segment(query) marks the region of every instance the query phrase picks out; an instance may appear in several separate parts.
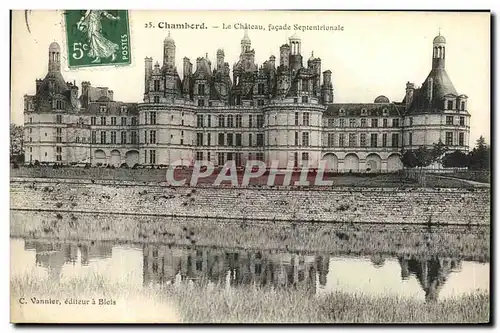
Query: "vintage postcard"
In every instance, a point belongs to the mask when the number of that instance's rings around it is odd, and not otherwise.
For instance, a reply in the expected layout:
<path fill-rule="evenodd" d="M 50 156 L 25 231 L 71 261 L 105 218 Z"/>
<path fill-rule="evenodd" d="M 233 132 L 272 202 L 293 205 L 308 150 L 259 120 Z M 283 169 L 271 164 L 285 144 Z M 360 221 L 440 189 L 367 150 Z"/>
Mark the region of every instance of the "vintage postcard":
<path fill-rule="evenodd" d="M 490 270 L 491 248 L 490 141 L 490 12 L 194 11 L 91 10 L 15 10 L 11 12 L 10 242 L 10 319 L 15 323 L 491 323 Z"/>

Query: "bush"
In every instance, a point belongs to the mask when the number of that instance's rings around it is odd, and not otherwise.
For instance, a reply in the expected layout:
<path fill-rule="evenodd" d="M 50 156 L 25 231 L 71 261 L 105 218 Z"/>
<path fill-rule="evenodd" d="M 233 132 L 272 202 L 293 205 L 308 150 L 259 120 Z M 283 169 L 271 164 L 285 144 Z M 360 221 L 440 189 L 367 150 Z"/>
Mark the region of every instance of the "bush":
<path fill-rule="evenodd" d="M 36 167 L 39 167 L 40 166 L 40 162 L 37 160 L 35 160 L 33 165 Z"/>

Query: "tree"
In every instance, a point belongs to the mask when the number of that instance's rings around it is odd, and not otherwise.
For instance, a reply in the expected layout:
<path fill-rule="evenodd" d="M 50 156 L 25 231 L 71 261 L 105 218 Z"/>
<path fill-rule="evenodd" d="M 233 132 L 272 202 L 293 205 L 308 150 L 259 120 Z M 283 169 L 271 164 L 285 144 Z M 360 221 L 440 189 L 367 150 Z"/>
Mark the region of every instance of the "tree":
<path fill-rule="evenodd" d="M 414 151 L 412 150 L 406 150 L 403 154 L 401 158 L 401 160 L 403 164 L 404 167 L 408 168 L 412 168 L 416 167 L 418 163 L 417 158 Z"/>
<path fill-rule="evenodd" d="M 415 155 L 417 160 L 417 164 L 416 166 L 421 168 L 429 166 L 433 161 L 434 159 L 433 151 L 424 146 L 420 146 L 415 152 Z"/>
<path fill-rule="evenodd" d="M 487 144 L 483 136 L 481 136 L 476 142 L 476 146 L 469 154 L 469 168 L 476 170 L 490 170 L 490 148 Z"/>
<path fill-rule="evenodd" d="M 20 162 L 24 162 L 24 131 L 23 126 L 18 125 L 10 123 L 10 159 L 14 161 Z"/>
<path fill-rule="evenodd" d="M 448 168 L 449 167 L 467 167 L 469 162 L 468 154 L 467 156 L 464 152 L 457 150 L 452 153 L 448 154 L 444 157 L 442 162 L 444 167 Z"/>
<path fill-rule="evenodd" d="M 431 156 L 432 160 L 431 163 L 434 162 L 442 163 L 442 159 L 444 154 L 448 151 L 448 147 L 439 139 L 439 141 L 438 142 L 433 144 L 433 147 L 431 151 Z"/>

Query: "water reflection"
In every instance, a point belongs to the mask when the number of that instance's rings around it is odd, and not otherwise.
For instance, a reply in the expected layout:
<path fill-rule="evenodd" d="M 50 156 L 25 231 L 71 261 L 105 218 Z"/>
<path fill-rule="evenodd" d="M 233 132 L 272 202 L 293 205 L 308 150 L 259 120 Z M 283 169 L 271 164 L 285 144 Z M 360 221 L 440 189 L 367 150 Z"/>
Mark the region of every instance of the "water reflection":
<path fill-rule="evenodd" d="M 401 266 L 401 276 L 403 280 L 407 280 L 412 275 L 416 276 L 421 286 L 425 293 L 425 297 L 426 301 L 436 301 L 438 298 L 438 294 L 440 290 L 444 285 L 448 278 L 451 272 L 459 272 L 462 267 L 461 261 L 447 258 L 432 258 L 428 260 L 406 259 L 400 257 L 398 260 Z"/>
<path fill-rule="evenodd" d="M 295 253 L 281 253 L 270 251 L 214 248 L 186 248 L 152 244 L 134 245 L 117 245 L 107 242 L 66 242 L 12 239 L 11 243 L 13 260 L 32 260 L 26 263 L 16 262 L 16 268 L 33 265 L 44 270 L 53 281 L 60 281 L 63 276 L 81 277 L 89 272 L 86 268 L 94 267 L 100 273 L 122 280 L 125 274 L 134 278 L 129 283 L 132 289 L 137 285 L 166 284 L 181 284 L 189 281 L 201 285 L 211 283 L 228 287 L 254 284 L 264 287 L 284 288 L 306 290 L 312 293 L 322 293 L 337 290 L 382 294 L 393 292 L 411 297 L 416 296 L 430 302 L 438 299 L 446 284 L 451 286 L 444 292 L 446 296 L 456 293 L 463 293 L 488 288 L 489 265 L 446 258 L 385 257 L 379 254 L 367 258 L 361 257 L 332 257 L 325 255 L 314 255 Z"/>
<path fill-rule="evenodd" d="M 221 249 L 182 249 L 163 246 L 145 245 L 143 249 L 143 281 L 145 285 L 152 283 L 177 283 L 188 280 L 193 280 L 200 284 L 211 282 L 223 285 L 227 284 L 231 286 L 254 284 L 262 286 L 267 286 L 305 289 L 315 293 L 318 284 L 324 287 L 329 268 L 329 257 L 284 253 L 276 253 L 261 251 L 237 250 L 230 251 Z"/>

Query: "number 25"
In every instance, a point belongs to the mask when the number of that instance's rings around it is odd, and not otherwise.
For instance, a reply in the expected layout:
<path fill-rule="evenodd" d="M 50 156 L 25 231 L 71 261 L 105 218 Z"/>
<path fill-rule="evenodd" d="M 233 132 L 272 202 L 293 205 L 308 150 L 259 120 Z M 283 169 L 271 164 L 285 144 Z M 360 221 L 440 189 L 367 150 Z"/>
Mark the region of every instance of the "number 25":
<path fill-rule="evenodd" d="M 78 60 L 82 58 L 84 53 L 83 52 L 83 51 L 88 49 L 88 45 L 87 44 L 83 44 L 78 42 L 79 43 L 73 43 L 73 51 L 72 57 L 76 60 Z"/>

